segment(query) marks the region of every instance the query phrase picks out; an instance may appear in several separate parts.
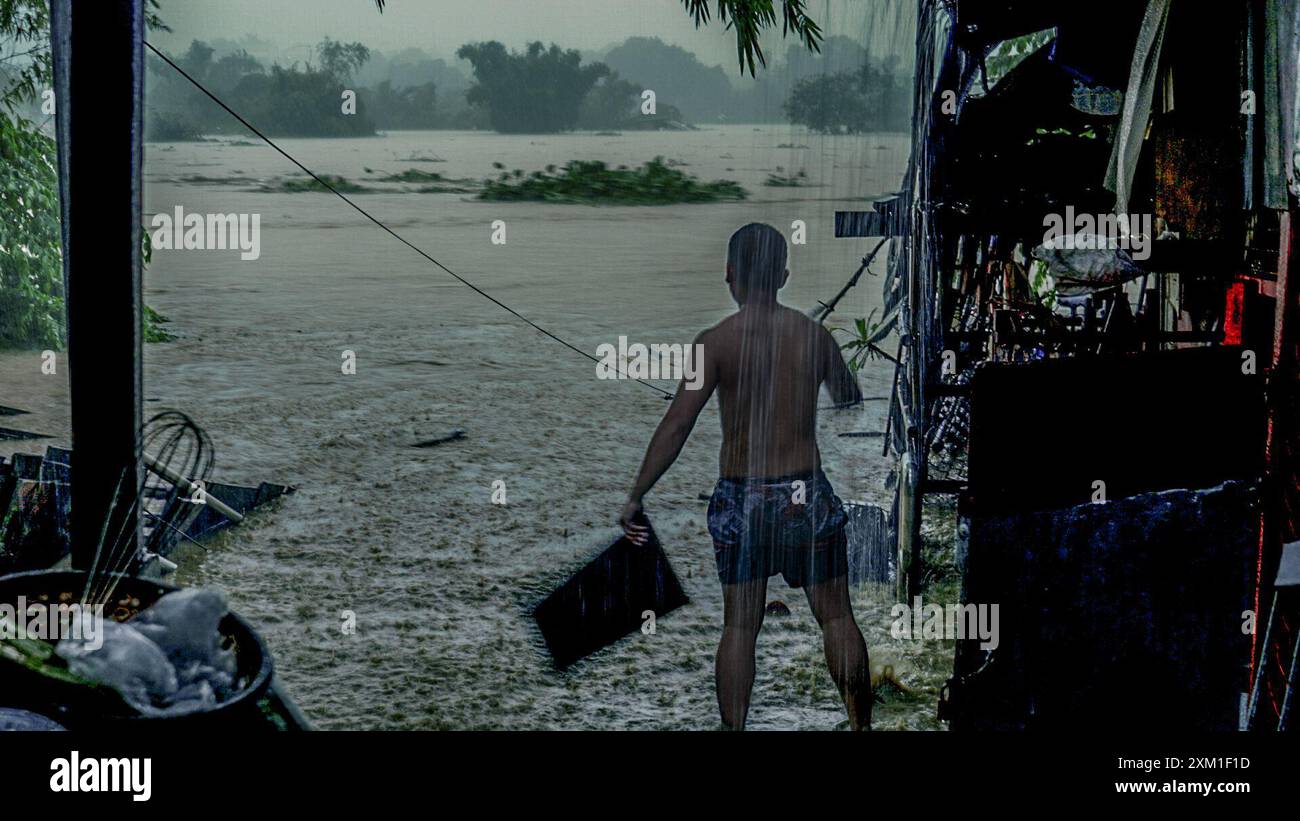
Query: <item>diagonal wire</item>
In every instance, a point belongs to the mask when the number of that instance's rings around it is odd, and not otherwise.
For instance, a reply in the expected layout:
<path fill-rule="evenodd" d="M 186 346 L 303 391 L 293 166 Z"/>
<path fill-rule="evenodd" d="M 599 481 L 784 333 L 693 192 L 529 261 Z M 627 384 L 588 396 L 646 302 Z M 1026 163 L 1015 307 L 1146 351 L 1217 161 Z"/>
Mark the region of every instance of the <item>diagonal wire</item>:
<path fill-rule="evenodd" d="M 576 346 L 534 322 L 516 310 L 472 283 L 387 226 L 287 152 L 149 42 L 145 41 L 145 46 L 250 131 L 322 186 L 337 196 L 359 213 L 384 231 L 469 288 L 544 335 L 586 358 L 598 363 L 602 360 Z M 672 398 L 673 394 L 643 379 L 628 376 L 637 382 L 661 394 L 666 398 Z M 626 371 L 619 371 L 627 376 Z"/>

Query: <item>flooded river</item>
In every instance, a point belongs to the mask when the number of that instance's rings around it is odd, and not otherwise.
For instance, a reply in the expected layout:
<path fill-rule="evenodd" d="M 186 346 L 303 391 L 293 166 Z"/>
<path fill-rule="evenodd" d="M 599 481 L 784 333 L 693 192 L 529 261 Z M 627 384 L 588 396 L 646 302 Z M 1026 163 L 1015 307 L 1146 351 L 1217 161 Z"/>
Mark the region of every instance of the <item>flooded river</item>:
<path fill-rule="evenodd" d="M 320 728 L 712 729 L 718 724 L 712 677 L 722 604 L 700 495 L 713 487 L 719 438 L 716 402 L 707 407 L 680 460 L 647 498 L 647 509 L 692 603 L 659 620 L 654 635 L 637 634 L 560 674 L 552 671 L 527 609 L 617 532 L 613 523 L 665 400 L 632 382 L 599 380 L 593 363 L 546 338 L 406 248 L 328 193 L 264 193 L 259 187 L 293 175 L 295 168 L 265 145 L 224 137 L 214 142 L 147 145 L 145 212 L 250 213 L 260 214 L 260 257 L 242 261 L 237 251 L 157 251 L 146 274 L 146 303 L 170 318 L 175 341 L 145 348 L 146 415 L 169 406 L 191 413 L 216 443 L 216 479 L 292 484 L 297 492 L 182 562 L 181 582 L 219 586 L 268 639 L 287 690 Z M 644 207 L 481 202 L 466 193 L 421 193 L 391 185 L 353 198 L 387 225 L 484 290 L 588 353 L 607 342 L 684 343 L 734 308 L 722 280 L 726 239 L 742 223 L 767 220 L 788 233 L 797 219 L 807 226 L 807 244 L 793 246 L 785 302 L 805 310 L 834 295 L 875 241 L 833 238 L 833 214 L 898 189 L 908 153 L 904 135 L 822 137 L 790 126 L 731 125 L 684 132 L 515 136 L 461 132 L 399 132 L 369 139 L 283 140 L 283 147 L 314 170 L 361 183 L 412 168 L 473 181 L 498 173 L 493 164 L 528 172 L 578 159 L 636 166 L 659 155 L 700 180 L 733 179 L 751 193 L 746 202 Z M 751 728 L 831 729 L 844 719 L 822 659 L 820 637 L 804 598 L 775 578 L 768 594 L 789 604 L 791 616 L 768 619 L 761 634 Z M 876 714 L 881 728 L 937 728 L 933 702 L 948 671 L 949 645 L 892 640 L 889 591 L 857 590 L 854 605 L 875 660 L 894 664 L 911 695 L 889 690 Z M 864 409 L 821 414 L 820 437 L 826 471 L 845 499 L 889 499 L 879 439 L 841 438 L 839 432 L 884 430 L 884 402 L 868 402 Z M 881 305 L 880 279 L 865 276 L 829 324 L 847 324 Z M 893 367 L 876 361 L 860 374 L 866 396 L 887 395 Z M 807 174 L 803 187 L 766 187 L 768 175 Z M 430 449 L 411 445 L 458 430 L 467 438 Z M 507 505 L 491 503 L 496 482 L 504 483 Z M 506 243 L 491 242 L 495 221 L 504 221 Z M 344 351 L 355 353 L 355 373 L 342 372 Z M 355 614 L 355 633 L 342 631 L 345 610 Z M 55 400 L 46 427 L 60 424 Z"/>

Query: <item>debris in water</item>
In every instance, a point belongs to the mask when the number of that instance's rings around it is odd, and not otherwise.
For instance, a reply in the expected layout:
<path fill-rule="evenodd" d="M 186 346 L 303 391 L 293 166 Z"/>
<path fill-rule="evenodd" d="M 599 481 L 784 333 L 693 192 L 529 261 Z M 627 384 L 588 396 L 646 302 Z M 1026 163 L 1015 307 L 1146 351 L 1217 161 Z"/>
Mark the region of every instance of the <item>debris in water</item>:
<path fill-rule="evenodd" d="M 50 438 L 49 435 L 29 432 L 11 428 L 0 427 L 0 440 L 20 440 Z"/>
<path fill-rule="evenodd" d="M 766 614 L 770 616 L 784 617 L 792 614 L 789 608 L 782 600 L 773 600 L 766 605 Z"/>
<path fill-rule="evenodd" d="M 445 443 L 460 440 L 466 438 L 466 431 L 458 429 L 445 436 L 425 441 L 417 442 L 413 447 L 424 448 L 436 446 Z"/>
<path fill-rule="evenodd" d="M 635 631 L 653 631 L 654 620 L 689 602 L 648 520 L 642 516 L 641 521 L 649 535 L 647 544 L 635 545 L 624 535 L 587 564 L 534 609 L 534 616 L 556 665 L 561 669 Z"/>

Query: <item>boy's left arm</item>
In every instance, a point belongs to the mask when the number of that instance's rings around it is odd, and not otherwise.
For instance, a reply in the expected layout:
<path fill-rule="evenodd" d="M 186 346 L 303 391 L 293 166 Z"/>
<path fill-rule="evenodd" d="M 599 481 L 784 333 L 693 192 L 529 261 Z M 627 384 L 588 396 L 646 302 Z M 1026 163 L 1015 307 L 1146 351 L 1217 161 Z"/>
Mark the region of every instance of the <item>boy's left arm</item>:
<path fill-rule="evenodd" d="M 680 383 L 671 404 L 652 437 L 636 479 L 618 521 L 628 536 L 636 543 L 645 543 L 647 528 L 632 521 L 642 512 L 642 501 L 644 496 L 675 461 L 691 432 L 700 412 L 707 403 L 717 384 L 716 365 L 706 351 L 703 333 L 695 339 L 693 350 L 697 353 L 694 364 L 699 369 L 698 378 L 691 385 L 685 377 Z"/>

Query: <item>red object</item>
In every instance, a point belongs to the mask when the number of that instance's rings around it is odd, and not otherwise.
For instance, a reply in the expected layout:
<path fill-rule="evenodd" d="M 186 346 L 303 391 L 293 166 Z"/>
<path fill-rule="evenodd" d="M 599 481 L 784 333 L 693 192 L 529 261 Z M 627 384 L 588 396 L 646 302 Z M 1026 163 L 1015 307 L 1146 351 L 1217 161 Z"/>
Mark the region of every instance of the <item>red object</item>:
<path fill-rule="evenodd" d="M 1242 332 L 1245 295 L 1245 282 L 1239 279 L 1233 282 L 1227 289 L 1223 323 L 1223 329 L 1224 335 L 1223 344 L 1229 346 L 1237 346 L 1242 344 Z"/>

